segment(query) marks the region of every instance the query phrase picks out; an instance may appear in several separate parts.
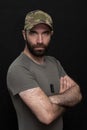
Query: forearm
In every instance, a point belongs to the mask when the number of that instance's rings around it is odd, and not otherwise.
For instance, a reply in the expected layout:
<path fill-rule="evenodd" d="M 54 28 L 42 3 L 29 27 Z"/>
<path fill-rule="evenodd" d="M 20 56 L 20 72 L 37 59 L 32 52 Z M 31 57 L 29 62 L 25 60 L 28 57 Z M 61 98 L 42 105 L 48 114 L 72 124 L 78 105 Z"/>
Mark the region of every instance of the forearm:
<path fill-rule="evenodd" d="M 66 110 L 65 107 L 52 103 L 51 102 L 52 106 L 52 114 L 51 112 L 53 120 L 60 117 L 62 114 L 63 116 L 63 114 L 65 111 Z M 50 99 L 50 97 L 48 98 Z M 51 101 L 52 100 L 50 100 L 50 101 Z"/>
<path fill-rule="evenodd" d="M 39 121 L 48 125 L 49 124 L 57 118 L 59 118 L 62 113 L 63 113 L 65 109 L 63 107 L 56 104 L 52 103 L 49 97 L 42 91 L 40 87 L 36 87 L 36 88 L 31 89 L 23 91 L 24 92 L 19 93 L 20 96 L 23 101 L 32 111 L 35 115 Z"/>
<path fill-rule="evenodd" d="M 52 103 L 53 103 L 57 104 L 61 106 L 70 107 L 75 105 L 80 102 L 82 97 L 78 86 L 74 86 L 64 92 L 57 95 L 51 96 L 50 98 Z"/>

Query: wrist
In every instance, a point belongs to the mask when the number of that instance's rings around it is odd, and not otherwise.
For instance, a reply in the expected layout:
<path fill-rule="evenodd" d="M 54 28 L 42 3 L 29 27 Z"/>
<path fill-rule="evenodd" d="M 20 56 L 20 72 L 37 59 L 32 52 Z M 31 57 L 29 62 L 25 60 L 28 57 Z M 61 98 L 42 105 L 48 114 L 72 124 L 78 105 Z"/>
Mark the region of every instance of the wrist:
<path fill-rule="evenodd" d="M 51 102 L 51 103 L 56 104 L 58 105 L 60 101 L 57 95 L 53 96 L 50 96 L 49 98 Z"/>

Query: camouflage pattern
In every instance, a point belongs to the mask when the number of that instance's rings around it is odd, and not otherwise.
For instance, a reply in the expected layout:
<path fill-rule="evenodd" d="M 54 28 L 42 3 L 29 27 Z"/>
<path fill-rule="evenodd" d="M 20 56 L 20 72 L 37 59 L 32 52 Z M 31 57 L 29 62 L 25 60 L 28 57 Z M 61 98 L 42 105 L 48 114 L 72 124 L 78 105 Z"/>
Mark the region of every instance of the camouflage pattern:
<path fill-rule="evenodd" d="M 30 30 L 31 29 L 36 25 L 42 23 L 46 24 L 52 29 L 53 29 L 53 25 L 52 27 L 53 22 L 51 16 L 45 12 L 40 10 L 34 10 L 36 11 L 32 11 L 27 14 L 25 18 L 25 22 L 24 29 L 26 30 Z"/>

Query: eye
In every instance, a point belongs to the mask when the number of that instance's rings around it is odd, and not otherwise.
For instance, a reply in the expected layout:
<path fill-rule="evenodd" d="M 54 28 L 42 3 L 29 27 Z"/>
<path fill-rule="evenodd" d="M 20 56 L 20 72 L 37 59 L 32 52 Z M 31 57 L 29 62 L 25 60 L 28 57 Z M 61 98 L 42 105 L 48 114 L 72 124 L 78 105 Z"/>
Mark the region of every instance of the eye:
<path fill-rule="evenodd" d="M 50 31 L 46 31 L 42 33 L 45 35 L 50 35 L 52 33 Z"/>
<path fill-rule="evenodd" d="M 29 33 L 29 35 L 33 35 L 37 34 L 37 32 L 32 30 L 30 30 Z"/>

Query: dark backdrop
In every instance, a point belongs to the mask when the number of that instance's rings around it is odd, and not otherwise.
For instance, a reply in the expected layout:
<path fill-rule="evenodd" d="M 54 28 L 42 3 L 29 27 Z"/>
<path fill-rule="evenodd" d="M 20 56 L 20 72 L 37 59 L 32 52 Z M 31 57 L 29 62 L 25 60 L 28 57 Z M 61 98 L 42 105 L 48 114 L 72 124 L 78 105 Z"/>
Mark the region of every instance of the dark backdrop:
<path fill-rule="evenodd" d="M 5 126 L 7 130 L 17 130 L 17 121 L 16 114 L 14 109 L 9 95 L 8 92 L 6 84 L 6 75 L 8 67 L 13 60 L 18 56 L 23 49 L 24 47 L 24 42 L 21 34 L 21 30 L 23 29 L 24 18 L 26 13 L 31 10 L 36 9 L 41 9 L 48 12 L 53 18 L 54 22 L 54 35 L 51 42 L 51 47 L 48 53 L 53 56 L 54 56 L 59 59 L 61 63 L 66 71 L 73 79 L 79 83 L 83 95 L 83 99 L 82 102 L 73 108 L 67 111 L 64 116 L 64 130 L 86 130 L 87 128 L 86 124 L 87 120 L 87 95 L 86 97 L 87 89 L 87 75 L 86 77 L 87 72 L 86 65 L 87 67 L 86 59 L 87 61 L 86 54 L 86 46 L 87 40 L 86 36 L 87 26 L 87 22 L 86 18 L 87 14 L 86 4 L 84 0 L 80 2 L 81 1 L 74 0 L 76 1 L 68 0 L 52 0 L 54 1 L 46 0 L 14 0 L 1 0 L 0 3 L 0 126 L 0 130 L 5 130 Z"/>

